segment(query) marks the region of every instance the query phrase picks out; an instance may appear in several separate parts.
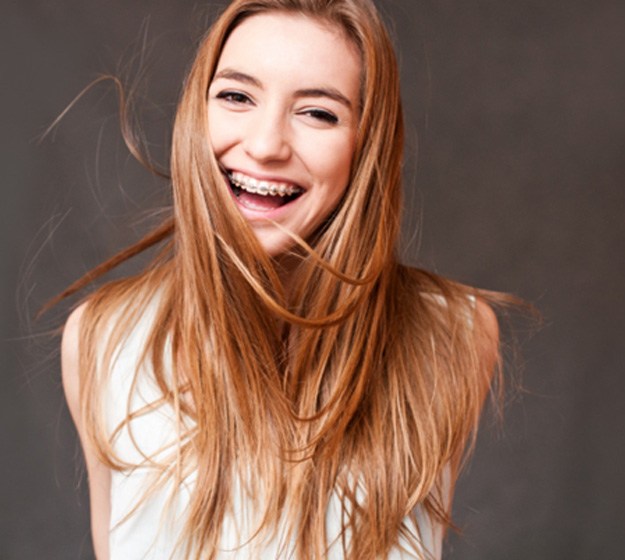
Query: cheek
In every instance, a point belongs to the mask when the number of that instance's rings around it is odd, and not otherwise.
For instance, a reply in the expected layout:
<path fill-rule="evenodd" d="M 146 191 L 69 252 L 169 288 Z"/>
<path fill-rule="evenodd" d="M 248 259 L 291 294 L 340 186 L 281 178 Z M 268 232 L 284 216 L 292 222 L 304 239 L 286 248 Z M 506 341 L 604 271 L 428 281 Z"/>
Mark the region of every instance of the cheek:
<path fill-rule="evenodd" d="M 227 125 L 223 118 L 220 118 L 220 112 L 212 110 L 209 103 L 208 114 L 208 124 L 209 142 L 213 150 L 217 155 L 225 150 L 228 145 L 232 140 L 230 137 L 232 128 Z"/>
<path fill-rule="evenodd" d="M 340 198 L 347 186 L 349 180 L 352 161 L 353 157 L 354 143 L 350 139 L 329 144 L 316 154 L 317 167 L 320 175 L 326 177 L 326 182 L 332 193 L 336 193 L 338 198 Z"/>
<path fill-rule="evenodd" d="M 326 160 L 322 170 L 320 165 L 319 171 L 324 173 L 323 188 L 323 193 L 319 201 L 321 212 L 323 219 L 327 218 L 336 208 L 340 203 L 347 191 L 350 178 L 351 163 L 352 159 L 350 150 L 346 150 L 342 157 L 337 157 L 338 151 L 331 152 L 333 157 Z"/>
<path fill-rule="evenodd" d="M 308 142 L 306 148 L 307 154 L 307 158 L 319 178 L 323 178 L 324 182 L 335 189 L 340 189 L 344 188 L 349 180 L 350 171 L 354 154 L 354 140 L 351 135 L 347 137 L 336 138 L 332 143 L 327 141 L 321 142 Z"/>

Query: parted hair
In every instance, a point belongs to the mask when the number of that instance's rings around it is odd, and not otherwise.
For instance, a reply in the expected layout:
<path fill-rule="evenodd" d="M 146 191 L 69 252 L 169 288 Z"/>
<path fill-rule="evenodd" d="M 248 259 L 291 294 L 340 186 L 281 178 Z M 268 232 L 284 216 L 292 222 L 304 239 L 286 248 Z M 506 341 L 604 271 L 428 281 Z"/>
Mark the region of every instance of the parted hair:
<path fill-rule="evenodd" d="M 498 297 L 449 281 L 429 272 L 401 265 L 397 256 L 401 209 L 401 172 L 404 135 L 397 64 L 391 41 L 372 0 L 234 0 L 221 14 L 201 42 L 183 87 L 174 123 L 171 156 L 172 216 L 151 234 L 69 288 L 73 292 L 123 260 L 158 244 L 158 254 L 141 273 L 102 285 L 87 296 L 80 327 L 80 389 L 82 424 L 104 463 L 114 469 L 131 471 L 136 467 L 115 454 L 115 437 L 140 417 L 161 406 L 172 407 L 179 436 L 176 448 L 141 462 L 155 472 L 152 489 L 173 481 L 175 487 L 192 472 L 196 475 L 180 547 L 187 558 L 216 558 L 224 519 L 232 509 L 234 484 L 243 479 L 249 490 L 249 506 L 259 513 L 258 540 L 283 524 L 299 559 L 323 559 L 327 554 L 326 514 L 333 494 L 342 500 L 342 543 L 346 559 L 384 558 L 402 537 L 419 549 L 417 506 L 421 506 L 434 524 L 450 525 L 450 495 L 460 465 L 475 432 L 484 398 L 492 384 L 493 345 L 475 302 Z M 280 283 L 279 264 L 265 253 L 233 201 L 208 140 L 207 92 L 229 33 L 245 19 L 268 10 L 309 17 L 340 30 L 359 49 L 362 65 L 358 134 L 348 189 L 335 211 L 309 239 L 293 238 L 292 258 L 297 262 L 288 293 Z M 134 376 L 151 374 L 159 388 L 160 398 L 141 410 L 130 410 L 115 431 L 107 429 L 103 399 L 114 355 L 149 305 L 156 311 Z"/>

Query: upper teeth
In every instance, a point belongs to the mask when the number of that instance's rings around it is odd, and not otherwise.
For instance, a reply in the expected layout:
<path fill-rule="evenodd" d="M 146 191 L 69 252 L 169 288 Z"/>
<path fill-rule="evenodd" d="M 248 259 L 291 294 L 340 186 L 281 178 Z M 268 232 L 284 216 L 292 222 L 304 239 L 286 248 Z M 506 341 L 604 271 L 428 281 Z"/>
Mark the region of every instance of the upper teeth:
<path fill-rule="evenodd" d="M 292 195 L 301 192 L 303 189 L 297 186 L 289 184 L 256 179 L 243 174 L 239 172 L 233 172 L 229 174 L 230 181 L 240 188 L 248 192 L 258 194 L 265 196 L 269 195 L 282 197 Z"/>

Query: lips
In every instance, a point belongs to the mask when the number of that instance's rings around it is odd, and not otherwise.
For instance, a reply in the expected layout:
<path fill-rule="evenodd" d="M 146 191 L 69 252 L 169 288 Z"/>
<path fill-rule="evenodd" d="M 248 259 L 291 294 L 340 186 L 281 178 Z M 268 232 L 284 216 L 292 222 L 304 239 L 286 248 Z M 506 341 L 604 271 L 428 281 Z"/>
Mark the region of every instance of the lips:
<path fill-rule="evenodd" d="M 240 205 L 250 210 L 257 212 L 267 212 L 274 210 L 291 202 L 296 199 L 306 191 L 303 188 L 295 184 L 283 181 L 277 181 L 262 179 L 258 179 L 238 171 L 228 171 L 226 174 L 232 191 Z"/>

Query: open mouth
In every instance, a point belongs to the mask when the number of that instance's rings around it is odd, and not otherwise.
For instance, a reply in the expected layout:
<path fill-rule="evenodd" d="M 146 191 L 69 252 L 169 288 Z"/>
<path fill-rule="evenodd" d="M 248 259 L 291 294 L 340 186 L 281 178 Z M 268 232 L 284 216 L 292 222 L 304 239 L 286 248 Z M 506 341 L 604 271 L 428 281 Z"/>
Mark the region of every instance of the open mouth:
<path fill-rule="evenodd" d="M 232 191 L 240 204 L 248 209 L 256 211 L 269 211 L 285 205 L 293 201 L 303 194 L 305 190 L 299 186 L 289 183 L 261 180 L 251 177 L 239 172 L 233 171 L 227 171 L 226 174 Z"/>

